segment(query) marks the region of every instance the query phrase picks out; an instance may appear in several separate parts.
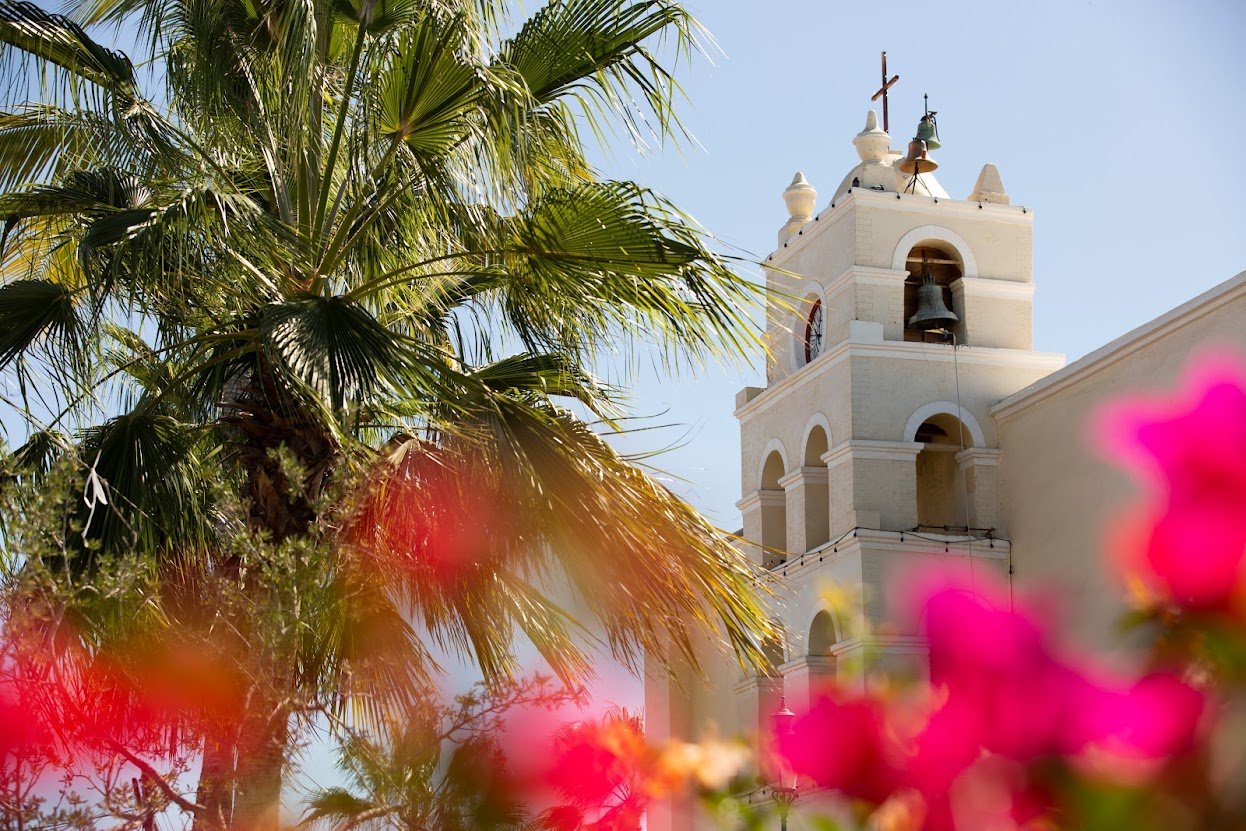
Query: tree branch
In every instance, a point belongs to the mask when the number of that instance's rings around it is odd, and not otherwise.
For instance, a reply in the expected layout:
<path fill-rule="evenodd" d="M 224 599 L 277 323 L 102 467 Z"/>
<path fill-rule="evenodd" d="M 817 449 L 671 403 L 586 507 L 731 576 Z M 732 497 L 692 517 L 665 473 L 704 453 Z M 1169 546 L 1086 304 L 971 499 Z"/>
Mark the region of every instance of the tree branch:
<path fill-rule="evenodd" d="M 207 809 L 179 794 L 154 767 L 130 751 L 120 743 L 110 738 L 109 742 L 115 751 L 136 767 L 174 804 L 183 810 L 198 816 L 207 817 Z"/>

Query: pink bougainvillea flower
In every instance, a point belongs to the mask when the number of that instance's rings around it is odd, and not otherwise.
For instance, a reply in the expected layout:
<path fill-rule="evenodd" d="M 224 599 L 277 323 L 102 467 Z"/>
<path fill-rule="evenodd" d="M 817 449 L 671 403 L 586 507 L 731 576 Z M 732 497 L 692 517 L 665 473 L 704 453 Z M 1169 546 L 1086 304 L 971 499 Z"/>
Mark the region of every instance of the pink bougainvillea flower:
<path fill-rule="evenodd" d="M 929 595 L 924 605 L 925 633 L 929 641 L 931 682 L 946 689 L 948 700 L 918 744 L 923 754 L 939 758 L 966 755 L 964 749 L 935 748 L 936 744 L 975 742 L 985 749 L 1021 761 L 1055 753 L 1076 752 L 1087 739 L 1073 730 L 1076 720 L 1070 717 L 1086 693 L 1088 681 L 1055 658 L 1037 616 L 1025 609 L 1009 610 L 1009 596 L 991 582 L 980 578 L 975 587 L 950 582 Z"/>
<path fill-rule="evenodd" d="M 885 707 L 880 700 L 865 696 L 842 696 L 830 695 L 817 700 L 807 713 L 797 719 L 791 731 L 776 737 L 780 755 L 795 773 L 810 778 L 821 786 L 842 792 L 846 795 L 881 803 L 903 782 L 903 751 L 889 730 Z"/>
<path fill-rule="evenodd" d="M 1136 472 L 1150 490 L 1145 512 L 1128 517 L 1129 533 L 1115 532 L 1135 543 L 1140 555 L 1129 562 L 1138 573 L 1126 576 L 1140 578 L 1162 597 L 1184 608 L 1227 611 L 1239 603 L 1246 592 L 1246 368 L 1238 360 L 1222 356 L 1207 356 L 1197 363 L 1179 392 L 1170 398 L 1136 398 L 1117 402 L 1100 413 L 1095 430 L 1097 442 L 1110 457 Z"/>
<path fill-rule="evenodd" d="M 1082 699 L 1079 717 L 1084 734 L 1101 750 L 1122 759 L 1140 761 L 1158 761 L 1187 752 L 1194 743 L 1199 722 L 1205 709 L 1205 696 L 1171 673 L 1153 673 L 1122 689 L 1101 686 Z"/>
<path fill-rule="evenodd" d="M 668 797 L 683 777 L 664 764 L 662 751 L 646 743 L 639 719 L 624 712 L 609 712 L 600 718 L 568 724 L 554 733 L 545 782 L 559 803 L 548 814 L 565 818 L 578 814 L 591 827 L 600 831 L 639 831 L 646 810 L 654 800 Z"/>

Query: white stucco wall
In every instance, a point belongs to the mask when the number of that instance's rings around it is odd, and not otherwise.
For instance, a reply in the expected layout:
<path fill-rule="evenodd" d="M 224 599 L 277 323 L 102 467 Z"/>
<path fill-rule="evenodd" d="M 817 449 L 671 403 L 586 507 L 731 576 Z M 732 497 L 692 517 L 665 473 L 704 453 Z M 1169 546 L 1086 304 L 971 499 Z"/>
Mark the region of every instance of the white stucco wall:
<path fill-rule="evenodd" d="M 1106 522 L 1137 496 L 1134 485 L 1122 471 L 1102 459 L 1088 441 L 1088 423 L 1102 403 L 1126 393 L 1171 390 L 1179 381 L 1191 358 L 1206 349 L 1224 345 L 1246 355 L 1246 276 L 1246 272 L 1116 340 L 994 407 L 1001 445 L 1001 508 L 1012 536 L 1015 580 L 1057 586 L 1068 631 L 1091 645 L 1107 646 L 1119 643 L 1112 629 L 1123 610 L 1121 589 L 1105 564 L 1101 542 Z"/>

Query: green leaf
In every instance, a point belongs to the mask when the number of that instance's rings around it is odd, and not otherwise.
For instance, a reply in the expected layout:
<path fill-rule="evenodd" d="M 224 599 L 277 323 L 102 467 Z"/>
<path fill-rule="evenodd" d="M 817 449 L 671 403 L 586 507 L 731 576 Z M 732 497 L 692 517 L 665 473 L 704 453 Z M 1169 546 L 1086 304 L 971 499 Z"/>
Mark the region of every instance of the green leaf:
<path fill-rule="evenodd" d="M 373 400 L 378 393 L 412 381 L 417 366 L 412 345 L 387 329 L 364 308 L 339 297 L 306 296 L 289 302 L 267 305 L 262 314 L 261 329 L 265 353 L 290 382 L 289 390 L 301 397 L 310 396 L 333 414 Z"/>
<path fill-rule="evenodd" d="M 194 453 L 195 428 L 167 416 L 137 410 L 84 431 L 80 453 L 87 477 L 79 513 L 84 525 L 83 539 L 97 541 L 104 552 L 139 551 L 147 553 L 164 552 L 189 543 L 200 543 L 210 535 L 202 478 L 207 473 Z"/>
<path fill-rule="evenodd" d="M 355 796 L 343 788 L 329 788 L 317 792 L 308 801 L 308 809 L 301 824 L 308 824 L 323 820 L 347 821 L 375 807 L 371 802 Z"/>
<path fill-rule="evenodd" d="M 61 15 L 49 14 L 29 2 L 2 2 L 0 6 L 0 42 L 15 47 L 72 73 L 126 98 L 131 97 L 135 90 L 135 78 L 132 63 L 125 55 L 102 46 L 89 37 L 81 27 Z"/>
<path fill-rule="evenodd" d="M 417 23 L 405 31 L 398 43 L 391 63 L 382 70 L 375 83 L 380 90 L 379 129 L 382 135 L 399 138 L 418 157 L 434 157 L 446 153 L 460 142 L 471 127 L 471 117 L 476 113 L 480 87 L 477 79 L 483 69 L 467 58 L 465 18 L 429 11 Z"/>
<path fill-rule="evenodd" d="M 513 39 L 503 44 L 498 62 L 515 70 L 524 80 L 537 105 L 548 105 L 561 99 L 580 105 L 594 130 L 598 132 L 597 117 L 622 114 L 634 137 L 641 133 L 639 114 L 633 112 L 635 89 L 646 103 L 661 134 L 678 125 L 672 104 L 679 87 L 671 75 L 642 44 L 660 32 L 674 32 L 687 49 L 695 43 L 696 23 L 681 5 L 663 0 L 623 3 L 612 0 L 553 0 L 525 23 Z"/>
<path fill-rule="evenodd" d="M 81 327 L 75 306 L 73 293 L 65 286 L 46 280 L 20 280 L 0 287 L 0 369 L 28 350 L 45 336 L 57 342 L 63 350 L 74 349 Z"/>
<path fill-rule="evenodd" d="M 748 311 L 755 306 L 759 290 L 717 258 L 659 197 L 630 183 L 608 182 L 586 184 L 549 193 L 512 221 L 511 255 L 504 260 L 506 276 L 495 281 L 509 321 L 530 351 L 568 351 L 574 354 L 590 354 L 622 332 L 648 339 L 673 352 L 742 354 L 756 341 Z"/>
<path fill-rule="evenodd" d="M 25 191 L 0 195 L 0 215 L 16 219 L 40 216 L 110 213 L 142 206 L 150 200 L 151 192 L 135 177 L 116 170 L 105 169 L 93 171 L 80 171 L 69 174 L 62 184 L 41 186 Z"/>

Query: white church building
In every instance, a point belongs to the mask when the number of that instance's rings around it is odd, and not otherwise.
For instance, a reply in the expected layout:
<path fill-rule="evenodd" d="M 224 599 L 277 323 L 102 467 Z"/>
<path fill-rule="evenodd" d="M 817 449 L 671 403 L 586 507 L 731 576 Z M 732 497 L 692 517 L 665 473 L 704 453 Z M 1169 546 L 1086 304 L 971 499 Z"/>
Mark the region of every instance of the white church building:
<path fill-rule="evenodd" d="M 655 671 L 646 677 L 646 732 L 653 739 L 755 734 L 766 729 L 782 697 L 798 713 L 823 684 L 859 682 L 871 672 L 919 668 L 925 649 L 919 636 L 896 627 L 885 590 L 894 574 L 944 557 L 1019 584 L 1032 581 L 1056 588 L 1065 604 L 1065 630 L 1090 645 L 1110 645 L 1121 594 L 1101 559 L 1104 521 L 1132 498 L 1130 480 L 1089 449 L 1086 424 L 1101 402 L 1121 392 L 1173 388 L 1189 358 L 1204 348 L 1228 345 L 1246 354 L 1246 272 L 1076 361 L 1032 349 L 1032 210 L 1013 203 L 994 165 L 984 165 L 972 192 L 960 200 L 945 193 L 918 146 L 898 152 L 872 112 L 854 142 L 859 159 L 827 200 L 799 173 L 783 194 L 789 216 L 765 265 L 769 297 L 767 386 L 744 388 L 735 400 L 741 435 L 743 546 L 776 577 L 774 612 L 787 641 L 774 647 L 777 674 L 747 675 L 707 642 L 701 674 L 688 669 L 673 679 Z M 710 826 L 690 804 L 654 808 L 648 818 L 649 831 L 679 831 Z M 829 600 L 832 589 L 858 601 L 839 605 Z M 792 827 L 801 828 L 798 804 Z"/>

